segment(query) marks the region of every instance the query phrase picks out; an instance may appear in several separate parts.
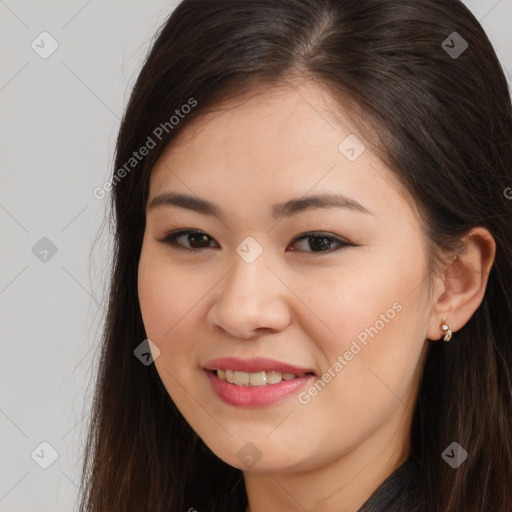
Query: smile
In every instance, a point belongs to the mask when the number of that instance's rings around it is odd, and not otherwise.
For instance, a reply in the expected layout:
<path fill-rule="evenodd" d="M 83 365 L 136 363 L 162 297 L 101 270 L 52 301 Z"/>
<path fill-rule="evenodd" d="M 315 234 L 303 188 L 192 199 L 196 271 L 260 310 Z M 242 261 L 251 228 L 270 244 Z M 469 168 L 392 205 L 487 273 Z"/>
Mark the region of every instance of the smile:
<path fill-rule="evenodd" d="M 296 374 L 286 372 L 284 373 L 276 371 L 263 371 L 252 373 L 238 371 L 218 369 L 219 370 L 215 370 L 216 376 L 221 380 L 239 386 L 246 386 L 257 387 L 277 384 L 284 380 L 284 381 L 288 381 L 303 377 L 304 377 L 305 373 Z"/>
<path fill-rule="evenodd" d="M 218 398 L 227 404 L 238 407 L 251 408 L 270 406 L 291 397 L 297 393 L 308 383 L 317 378 L 314 374 L 306 374 L 298 375 L 290 373 L 282 373 L 274 371 L 251 373 L 228 370 L 204 370 L 212 390 Z M 226 380 L 228 376 L 234 383 Z"/>

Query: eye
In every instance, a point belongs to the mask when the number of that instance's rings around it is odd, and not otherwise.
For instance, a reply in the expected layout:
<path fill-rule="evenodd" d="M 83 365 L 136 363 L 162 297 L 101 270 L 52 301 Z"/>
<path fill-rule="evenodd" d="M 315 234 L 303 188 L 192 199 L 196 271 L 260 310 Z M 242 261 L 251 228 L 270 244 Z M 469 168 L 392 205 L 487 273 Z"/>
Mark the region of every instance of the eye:
<path fill-rule="evenodd" d="M 218 248 L 218 244 L 210 236 L 200 230 L 184 229 L 171 232 L 163 238 L 158 241 L 172 246 L 179 250 L 190 251 L 196 251 L 213 247 L 210 242 L 214 242 Z M 292 243 L 302 242 L 303 246 L 300 251 L 306 252 L 331 253 L 349 246 L 353 247 L 355 245 L 335 236 L 322 232 L 309 232 L 301 235 L 295 238 Z M 188 246 L 178 242 L 182 238 Z M 304 248 L 304 246 L 309 247 L 311 251 Z M 293 252 L 297 249 L 291 249 Z"/>
<path fill-rule="evenodd" d="M 303 241 L 303 246 L 302 250 L 306 252 L 331 253 L 341 249 L 341 248 L 350 246 L 352 247 L 355 245 L 338 237 L 322 232 L 309 232 L 295 238 L 293 242 Z M 304 246 L 313 249 L 312 251 L 304 250 Z M 293 252 L 296 249 L 292 249 Z"/>
<path fill-rule="evenodd" d="M 197 249 L 201 249 L 210 248 L 209 243 L 214 240 L 204 232 L 197 230 L 178 230 L 170 233 L 158 241 L 175 247 L 180 250 L 184 250 L 193 251 Z M 178 242 L 179 239 L 183 239 L 190 244 L 189 246 L 185 246 Z"/>

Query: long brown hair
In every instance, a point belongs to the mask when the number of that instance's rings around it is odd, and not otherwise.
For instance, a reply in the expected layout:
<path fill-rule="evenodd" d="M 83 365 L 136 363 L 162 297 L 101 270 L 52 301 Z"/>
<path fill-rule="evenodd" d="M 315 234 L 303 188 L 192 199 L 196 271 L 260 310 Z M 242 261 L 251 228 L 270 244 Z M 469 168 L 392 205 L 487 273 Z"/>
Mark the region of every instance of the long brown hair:
<path fill-rule="evenodd" d="M 512 508 L 512 303 L 512 200 L 512 109 L 507 82 L 492 45 L 474 16 L 457 0 L 183 0 L 161 27 L 135 84 L 123 118 L 117 142 L 111 199 L 114 228 L 113 270 L 94 399 L 85 452 L 81 490 L 80 512 L 244 511 L 247 501 L 242 472 L 216 457 L 189 426 L 170 399 L 153 364 L 146 366 L 134 356 L 134 349 L 146 338 L 138 300 L 137 271 L 145 224 L 145 209 L 150 171 L 166 146 L 194 118 L 214 107 L 217 101 L 297 76 L 312 78 L 327 88 L 336 100 L 349 99 L 364 121 L 379 135 L 373 148 L 396 175 L 422 212 L 431 249 L 429 256 L 434 262 L 439 248 L 454 249 L 462 236 L 473 226 L 486 226 L 497 242 L 496 257 L 482 304 L 449 344 L 432 343 L 429 348 L 411 430 L 411 453 L 425 470 L 424 495 L 430 512 L 510 512 Z M 455 471 L 441 457 L 442 451 L 455 440 L 470 453 L 468 459 Z M 152 145 L 146 156 L 132 162 L 133 152 Z"/>

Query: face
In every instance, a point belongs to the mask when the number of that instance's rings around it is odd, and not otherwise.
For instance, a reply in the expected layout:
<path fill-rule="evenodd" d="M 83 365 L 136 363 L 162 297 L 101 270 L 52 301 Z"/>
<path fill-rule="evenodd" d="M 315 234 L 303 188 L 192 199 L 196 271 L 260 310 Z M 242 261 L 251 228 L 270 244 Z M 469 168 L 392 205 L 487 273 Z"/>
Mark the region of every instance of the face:
<path fill-rule="evenodd" d="M 425 236 L 416 214 L 391 173 L 364 144 L 364 135 L 344 121 L 328 116 L 333 103 L 317 85 L 304 83 L 293 88 L 270 89 L 194 120 L 166 150 L 152 171 L 146 223 L 138 276 L 140 305 L 147 336 L 160 351 L 154 362 L 162 382 L 185 419 L 216 455 L 237 468 L 281 472 L 312 469 L 354 452 L 380 453 L 404 447 L 424 352 L 429 311 L 426 287 L 427 259 Z M 179 194 L 209 202 L 208 208 L 189 201 L 172 200 L 168 194 Z M 326 204 L 317 198 L 330 196 Z"/>

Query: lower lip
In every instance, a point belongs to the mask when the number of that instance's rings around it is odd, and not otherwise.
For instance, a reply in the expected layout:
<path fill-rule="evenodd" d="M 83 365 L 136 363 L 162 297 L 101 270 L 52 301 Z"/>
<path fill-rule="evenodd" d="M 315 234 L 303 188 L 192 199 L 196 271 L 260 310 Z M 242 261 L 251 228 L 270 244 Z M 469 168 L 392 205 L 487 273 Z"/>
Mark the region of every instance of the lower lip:
<path fill-rule="evenodd" d="M 261 386 L 239 386 L 220 379 L 217 376 L 212 370 L 206 370 L 206 374 L 213 389 L 217 396 L 225 402 L 231 405 L 242 407 L 260 407 L 270 405 L 278 402 L 295 393 L 308 382 L 314 379 L 315 375 L 308 375 L 288 381 L 284 380 L 276 384 L 268 384 Z"/>

